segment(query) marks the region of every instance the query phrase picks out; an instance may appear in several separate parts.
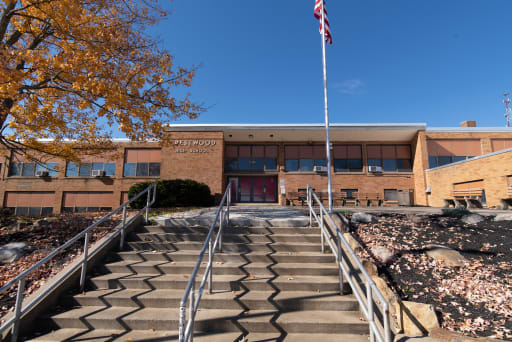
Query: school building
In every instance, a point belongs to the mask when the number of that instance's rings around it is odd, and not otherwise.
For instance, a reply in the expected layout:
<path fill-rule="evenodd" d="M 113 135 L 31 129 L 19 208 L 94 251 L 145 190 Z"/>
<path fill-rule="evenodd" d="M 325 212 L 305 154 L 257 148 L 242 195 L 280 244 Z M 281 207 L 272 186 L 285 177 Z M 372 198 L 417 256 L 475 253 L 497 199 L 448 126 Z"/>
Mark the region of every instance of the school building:
<path fill-rule="evenodd" d="M 115 159 L 97 157 L 77 163 L 60 160 L 52 160 L 43 165 L 8 157 L 1 161 L 0 199 L 4 207 L 13 209 L 19 214 L 36 215 L 65 212 L 82 212 L 112 209 L 127 199 L 129 187 L 136 182 L 164 179 L 191 179 L 206 183 L 214 194 L 221 195 L 228 183 L 232 183 L 232 199 L 240 203 L 264 203 L 286 205 L 300 205 L 303 192 L 309 183 L 322 197 L 327 189 L 327 169 L 324 124 L 179 124 L 167 126 L 172 145 L 164 147 L 155 142 L 136 143 L 125 140 L 115 140 L 118 151 Z M 428 206 L 461 205 L 503 208 L 512 203 L 512 128 L 476 127 L 475 121 L 465 121 L 459 127 L 441 128 L 430 128 L 423 124 L 334 124 L 330 125 L 332 186 L 336 206 L 345 205 L 409 205 Z"/>

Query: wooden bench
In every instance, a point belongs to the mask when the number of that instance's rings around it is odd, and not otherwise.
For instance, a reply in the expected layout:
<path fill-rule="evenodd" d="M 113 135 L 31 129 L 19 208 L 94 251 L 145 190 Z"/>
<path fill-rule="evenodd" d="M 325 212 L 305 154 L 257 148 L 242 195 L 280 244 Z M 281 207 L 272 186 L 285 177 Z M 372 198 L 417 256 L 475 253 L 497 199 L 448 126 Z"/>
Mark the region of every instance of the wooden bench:
<path fill-rule="evenodd" d="M 287 199 L 289 202 L 291 206 L 297 205 L 295 203 L 296 200 L 298 206 L 298 203 L 301 203 L 302 206 L 304 206 L 307 200 L 307 196 L 306 192 L 288 192 L 287 195 Z"/>
<path fill-rule="evenodd" d="M 448 207 L 453 204 L 454 208 L 460 205 L 469 208 L 477 207 L 478 208 L 482 208 L 482 201 L 484 193 L 484 188 L 475 188 L 474 189 L 460 190 L 453 190 L 451 196 L 453 197 L 449 199 L 445 199 L 445 207 Z"/>
<path fill-rule="evenodd" d="M 366 206 L 378 206 L 382 205 L 383 200 L 383 196 L 381 194 L 377 193 L 359 193 L 359 191 L 356 195 L 357 201 L 359 205 Z"/>

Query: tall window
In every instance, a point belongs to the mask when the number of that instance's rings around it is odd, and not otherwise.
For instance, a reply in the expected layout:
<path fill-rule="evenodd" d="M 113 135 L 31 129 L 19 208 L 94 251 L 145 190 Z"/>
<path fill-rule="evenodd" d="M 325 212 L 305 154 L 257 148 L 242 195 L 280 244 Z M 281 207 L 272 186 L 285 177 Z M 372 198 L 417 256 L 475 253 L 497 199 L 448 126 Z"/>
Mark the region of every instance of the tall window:
<path fill-rule="evenodd" d="M 333 150 L 334 164 L 334 172 L 362 172 L 362 152 L 361 145 L 335 145 Z"/>
<path fill-rule="evenodd" d="M 42 192 L 20 191 L 9 192 L 11 191 L 5 193 L 5 201 L 4 206 L 13 210 L 16 215 L 26 215 L 35 216 L 51 214 L 53 211 L 53 204 L 55 196 L 55 192 Z"/>
<path fill-rule="evenodd" d="M 385 172 L 412 172 L 411 150 L 410 145 L 367 145 L 368 161 L 368 166 L 381 166 Z"/>
<path fill-rule="evenodd" d="M 227 145 L 225 153 L 225 171 L 262 171 L 267 170 L 272 171 L 277 169 L 277 165 L 278 145 Z"/>
<path fill-rule="evenodd" d="M 63 212 L 87 212 L 108 211 L 112 209 L 113 193 L 111 192 L 64 192 L 63 197 Z"/>
<path fill-rule="evenodd" d="M 286 171 L 313 171 L 315 166 L 327 166 L 325 146 L 310 146 L 306 145 L 306 146 L 291 145 L 289 146 L 285 146 L 285 167 Z"/>
<path fill-rule="evenodd" d="M 125 159 L 123 175 L 125 177 L 160 177 L 161 155 L 161 149 L 126 149 L 125 154 Z"/>
<path fill-rule="evenodd" d="M 469 159 L 481 154 L 480 140 L 475 139 L 473 140 L 428 140 L 429 169 L 452 163 Z"/>
<path fill-rule="evenodd" d="M 47 172 L 49 177 L 57 177 L 57 169 L 58 163 L 46 163 L 24 162 L 12 162 L 10 165 L 9 175 L 11 176 L 32 177 L 36 176 L 40 171 Z"/>
<path fill-rule="evenodd" d="M 104 171 L 105 175 L 111 177 L 115 176 L 115 171 L 116 163 L 104 163 L 100 162 L 96 163 L 81 163 L 81 164 L 74 162 L 68 162 L 66 166 L 66 177 L 90 177 L 93 170 Z"/>

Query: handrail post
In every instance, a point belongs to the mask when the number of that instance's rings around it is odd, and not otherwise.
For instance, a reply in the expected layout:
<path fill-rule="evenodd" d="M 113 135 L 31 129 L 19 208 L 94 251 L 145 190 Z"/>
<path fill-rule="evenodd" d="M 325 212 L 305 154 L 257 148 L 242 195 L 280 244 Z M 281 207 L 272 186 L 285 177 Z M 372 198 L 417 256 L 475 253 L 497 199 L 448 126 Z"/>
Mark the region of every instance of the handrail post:
<path fill-rule="evenodd" d="M 231 202 L 231 182 L 228 186 L 228 190 L 227 203 L 227 221 L 229 225 L 230 210 Z"/>
<path fill-rule="evenodd" d="M 208 293 L 211 294 L 212 292 L 213 264 L 213 256 L 212 241 L 210 238 L 209 243 L 209 261 L 208 265 L 209 265 L 206 270 L 207 273 L 209 267 L 208 282 Z"/>
<path fill-rule="evenodd" d="M 225 211 L 221 210 L 220 215 L 220 222 L 218 234 L 220 234 L 219 236 L 218 247 L 218 251 L 221 252 L 222 252 L 222 239 L 223 233 L 222 235 L 223 226 L 224 216 L 224 212 Z"/>
<path fill-rule="evenodd" d="M 87 270 L 88 250 L 89 241 L 90 235 L 90 231 L 85 234 L 84 244 L 83 257 L 81 273 L 80 280 L 80 291 L 83 292 L 85 287 L 86 274 Z"/>
<path fill-rule="evenodd" d="M 11 342 L 16 342 L 18 339 L 19 328 L 21 312 L 23 299 L 24 298 L 25 282 L 26 281 L 25 277 L 24 277 L 19 280 L 16 299 L 14 315 L 14 321 L 13 326 L 11 332 Z"/>
<path fill-rule="evenodd" d="M 341 234 L 339 230 L 337 228 L 337 239 L 338 259 L 339 276 L 340 288 L 340 295 L 343 295 L 343 280 L 344 282 L 343 275 L 342 264 L 343 260 L 342 259 L 341 240 Z"/>
<path fill-rule="evenodd" d="M 153 188 L 153 201 L 152 199 L 153 204 L 155 203 L 156 199 L 156 192 L 157 184 L 156 182 L 152 184 L 154 185 Z"/>
<path fill-rule="evenodd" d="M 120 244 L 119 248 L 122 252 L 124 245 L 125 235 L 126 217 L 127 214 L 126 207 L 125 205 L 123 208 L 123 214 L 122 225 L 120 235 Z"/>
<path fill-rule="evenodd" d="M 309 184 L 307 186 L 307 197 L 309 209 L 309 226 L 312 227 L 312 212 L 313 208 L 312 205 L 312 201 L 311 188 Z"/>
<path fill-rule="evenodd" d="M 190 328 L 189 337 L 187 342 L 191 342 L 193 341 L 194 327 L 195 311 L 194 313 L 195 301 L 195 282 L 193 282 L 190 294 L 190 298 L 189 315 Z"/>
<path fill-rule="evenodd" d="M 369 279 L 366 280 L 367 299 L 368 303 L 367 302 L 368 308 L 368 320 L 370 327 L 370 340 L 371 342 L 375 342 L 375 335 L 374 331 L 372 327 L 374 322 L 374 313 L 372 288 Z"/>
<path fill-rule="evenodd" d="M 323 212 L 322 208 L 320 208 L 320 212 L 321 230 L 321 253 L 323 253 L 325 252 L 324 241 L 324 227 Z"/>
<path fill-rule="evenodd" d="M 185 342 L 184 339 L 185 329 L 186 321 L 185 323 L 186 317 L 186 303 L 180 302 L 180 310 L 179 315 L 180 313 L 179 322 L 179 342 Z"/>
<path fill-rule="evenodd" d="M 145 221 L 147 224 L 148 220 L 148 212 L 150 204 L 151 188 L 150 186 L 148 189 L 147 195 L 147 199 L 145 213 Z"/>

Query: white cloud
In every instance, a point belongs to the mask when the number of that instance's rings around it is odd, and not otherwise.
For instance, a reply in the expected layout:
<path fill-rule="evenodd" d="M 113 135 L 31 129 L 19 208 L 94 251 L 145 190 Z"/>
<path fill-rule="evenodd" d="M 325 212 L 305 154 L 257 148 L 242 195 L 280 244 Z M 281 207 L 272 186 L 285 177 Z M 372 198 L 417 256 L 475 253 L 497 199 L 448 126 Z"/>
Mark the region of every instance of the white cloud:
<path fill-rule="evenodd" d="M 334 88 L 339 92 L 345 94 L 354 95 L 363 93 L 365 88 L 365 84 L 362 80 L 358 79 L 349 79 L 351 80 L 346 80 L 334 84 Z"/>

